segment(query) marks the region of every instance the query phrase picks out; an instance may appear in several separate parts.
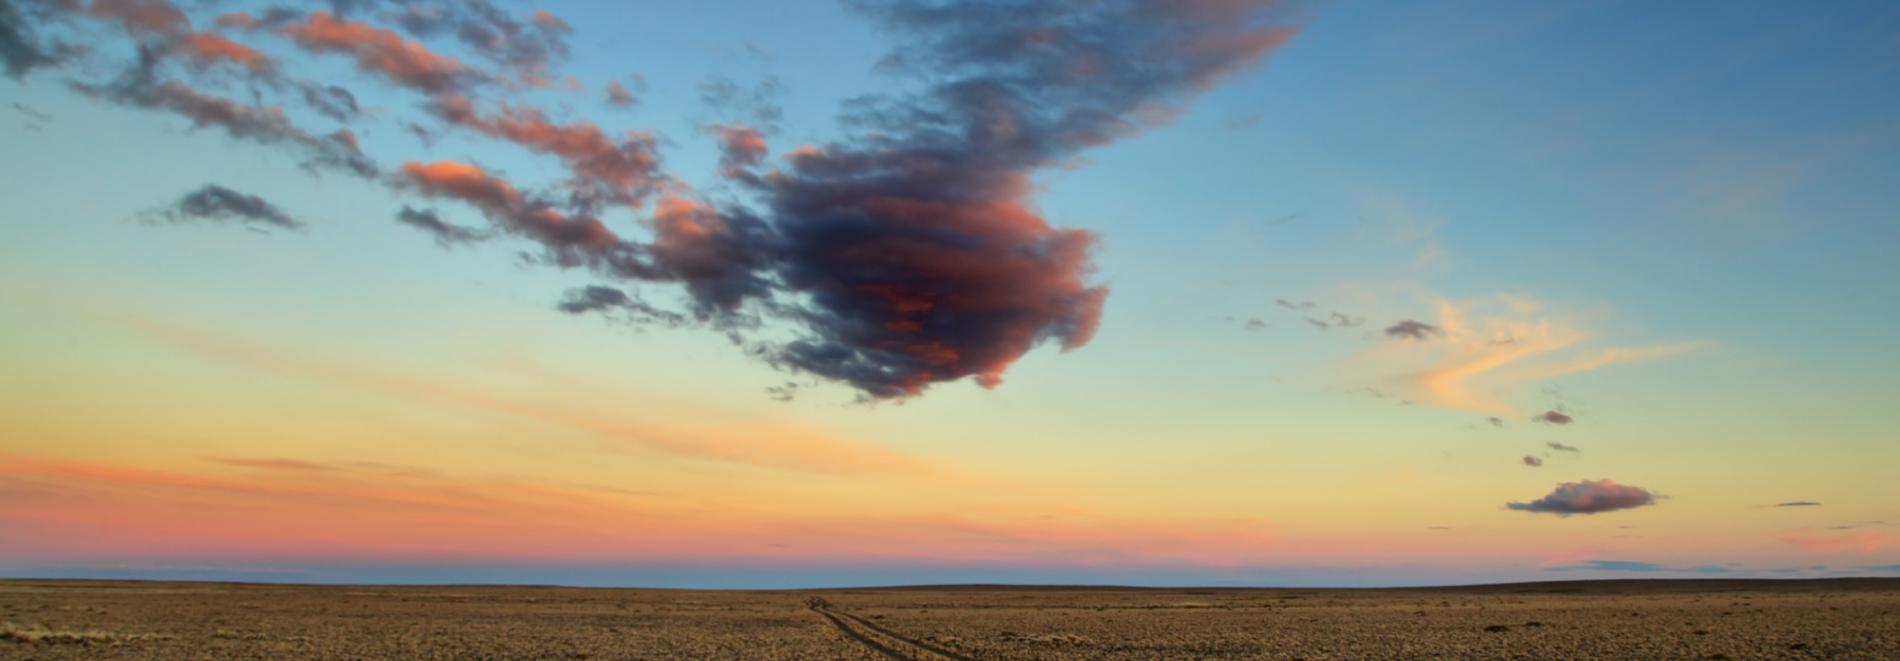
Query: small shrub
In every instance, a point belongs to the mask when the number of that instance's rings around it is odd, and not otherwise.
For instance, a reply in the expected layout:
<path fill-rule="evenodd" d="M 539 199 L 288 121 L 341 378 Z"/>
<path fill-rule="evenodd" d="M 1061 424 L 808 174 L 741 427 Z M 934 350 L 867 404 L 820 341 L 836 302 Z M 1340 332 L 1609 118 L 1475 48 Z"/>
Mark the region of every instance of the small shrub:
<path fill-rule="evenodd" d="M 1700 636 L 1709 635 L 1710 632 L 1706 630 L 1702 630 L 1698 629 L 1691 632 L 1695 635 Z"/>
<path fill-rule="evenodd" d="M 1732 657 L 1721 653 L 1714 653 L 1705 657 L 1711 661 L 1731 661 Z"/>
<path fill-rule="evenodd" d="M 1484 628 L 1484 632 L 1490 632 L 1494 633 L 1501 632 L 1509 632 L 1509 627 L 1502 625 L 1491 625 Z"/>
<path fill-rule="evenodd" d="M 1530 627 L 1541 627 L 1545 625 L 1541 622 L 1537 621 L 1530 621 L 1523 626 Z"/>

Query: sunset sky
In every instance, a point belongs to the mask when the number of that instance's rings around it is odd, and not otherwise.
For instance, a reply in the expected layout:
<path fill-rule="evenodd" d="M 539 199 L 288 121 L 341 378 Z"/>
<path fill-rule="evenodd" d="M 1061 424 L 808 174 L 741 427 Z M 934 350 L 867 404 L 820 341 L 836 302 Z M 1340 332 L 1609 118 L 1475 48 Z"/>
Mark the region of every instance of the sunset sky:
<path fill-rule="evenodd" d="M 1359 586 L 1646 577 L 1900 576 L 1900 383 L 1900 6 L 1890 2 L 1377 0 L 702 0 L 697 2 L 545 0 L 0 0 L 0 576 L 177 578 L 311 582 L 505 582 L 738 589 L 963 582 Z"/>

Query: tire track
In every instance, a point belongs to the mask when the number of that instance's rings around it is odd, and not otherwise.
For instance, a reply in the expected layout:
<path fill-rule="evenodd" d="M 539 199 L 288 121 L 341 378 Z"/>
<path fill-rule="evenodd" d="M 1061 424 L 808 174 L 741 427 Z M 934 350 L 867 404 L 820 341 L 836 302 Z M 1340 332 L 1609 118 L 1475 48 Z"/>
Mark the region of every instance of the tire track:
<path fill-rule="evenodd" d="M 839 613 L 839 614 L 875 631 L 908 644 L 954 661 L 980 661 L 971 657 L 917 640 L 906 637 L 857 616 L 847 613 Z"/>
<path fill-rule="evenodd" d="M 842 632 L 894 661 L 921 661 L 901 652 L 897 649 L 879 642 L 850 626 L 841 618 L 846 618 L 864 628 L 878 633 L 906 645 L 952 661 L 981 661 L 974 658 L 907 637 L 852 614 L 831 611 L 829 602 L 819 597 L 810 597 L 807 602 L 812 611 L 826 618 Z"/>

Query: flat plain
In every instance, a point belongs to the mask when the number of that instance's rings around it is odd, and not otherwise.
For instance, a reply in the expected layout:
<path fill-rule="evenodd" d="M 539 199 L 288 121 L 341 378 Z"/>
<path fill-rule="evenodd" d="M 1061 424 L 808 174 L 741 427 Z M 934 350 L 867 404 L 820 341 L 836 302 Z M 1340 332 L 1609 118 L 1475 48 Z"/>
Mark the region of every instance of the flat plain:
<path fill-rule="evenodd" d="M 957 661 L 1245 659 L 1293 660 L 1518 659 L 1900 659 L 1900 579 L 1833 579 L 1804 581 L 1596 581 L 1415 589 L 1153 589 L 1094 587 L 963 586 L 789 591 L 705 591 L 474 586 L 389 587 L 90 581 L 0 580 L 0 659 L 61 660 L 415 659 L 468 660 L 784 660 Z"/>

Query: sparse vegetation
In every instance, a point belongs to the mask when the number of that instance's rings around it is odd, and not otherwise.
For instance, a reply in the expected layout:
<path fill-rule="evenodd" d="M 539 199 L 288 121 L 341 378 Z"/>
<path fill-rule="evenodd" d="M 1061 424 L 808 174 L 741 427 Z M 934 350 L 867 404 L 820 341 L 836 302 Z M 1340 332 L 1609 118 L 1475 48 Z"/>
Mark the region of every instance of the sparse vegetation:
<path fill-rule="evenodd" d="M 1840 584 L 1777 583 L 1767 588 L 1704 590 L 1691 584 L 1636 584 L 1649 592 L 1627 594 L 1628 585 L 1504 586 L 1400 591 L 1039 589 L 973 588 L 775 592 L 703 592 L 495 587 L 322 587 L 0 581 L 0 611 L 17 623 L 0 627 L 0 659 L 48 661 L 419 659 L 630 661 L 734 661 L 745 659 L 895 661 L 879 647 L 910 661 L 1124 661 L 1399 658 L 1539 661 L 1756 658 L 1741 651 L 1774 650 L 1795 658 L 1886 658 L 1900 646 L 1900 636 L 1879 613 L 1900 608 L 1900 581 L 1869 582 L 1838 601 L 1840 612 L 1816 607 L 1816 594 L 1843 594 Z M 1734 602 L 1753 603 L 1752 610 L 1715 621 L 1716 612 Z M 1700 623 L 1714 621 L 1720 637 Z"/>

